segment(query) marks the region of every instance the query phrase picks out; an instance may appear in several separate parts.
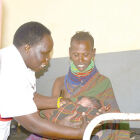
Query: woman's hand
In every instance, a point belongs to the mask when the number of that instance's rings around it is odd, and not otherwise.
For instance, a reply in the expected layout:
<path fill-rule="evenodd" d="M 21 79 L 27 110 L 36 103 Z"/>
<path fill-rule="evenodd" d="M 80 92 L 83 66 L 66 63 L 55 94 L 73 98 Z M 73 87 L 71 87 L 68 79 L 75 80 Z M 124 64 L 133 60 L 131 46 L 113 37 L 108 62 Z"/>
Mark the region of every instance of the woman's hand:
<path fill-rule="evenodd" d="M 109 111 L 111 107 L 110 103 L 109 105 L 101 107 L 96 114 L 97 115 L 99 115 L 105 113 Z"/>

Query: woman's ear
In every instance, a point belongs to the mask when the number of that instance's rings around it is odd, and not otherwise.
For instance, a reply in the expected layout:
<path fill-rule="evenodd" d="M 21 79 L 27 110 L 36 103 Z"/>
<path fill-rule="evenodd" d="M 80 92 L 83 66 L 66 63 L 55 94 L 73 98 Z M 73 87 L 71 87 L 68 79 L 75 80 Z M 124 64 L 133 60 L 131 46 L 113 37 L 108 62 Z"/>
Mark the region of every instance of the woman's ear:
<path fill-rule="evenodd" d="M 96 48 L 93 48 L 92 53 L 93 61 L 95 58 Z"/>

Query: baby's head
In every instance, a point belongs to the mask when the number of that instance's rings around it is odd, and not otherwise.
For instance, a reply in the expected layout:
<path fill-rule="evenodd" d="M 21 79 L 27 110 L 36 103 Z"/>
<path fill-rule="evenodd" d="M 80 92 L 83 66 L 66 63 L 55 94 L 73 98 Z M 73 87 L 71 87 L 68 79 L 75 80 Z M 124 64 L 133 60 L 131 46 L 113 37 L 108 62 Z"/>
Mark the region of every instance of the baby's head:
<path fill-rule="evenodd" d="M 92 108 L 96 108 L 97 109 L 101 108 L 101 105 L 98 99 L 94 97 L 92 97 L 81 96 L 77 98 L 79 99 L 78 100 L 77 104 L 79 104 L 84 107 Z"/>

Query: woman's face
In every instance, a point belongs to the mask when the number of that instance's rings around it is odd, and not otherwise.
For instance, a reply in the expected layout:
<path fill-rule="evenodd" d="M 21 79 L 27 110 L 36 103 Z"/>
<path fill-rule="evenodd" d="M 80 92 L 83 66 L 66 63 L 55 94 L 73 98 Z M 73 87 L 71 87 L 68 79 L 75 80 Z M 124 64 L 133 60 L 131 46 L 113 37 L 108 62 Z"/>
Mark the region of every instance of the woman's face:
<path fill-rule="evenodd" d="M 83 71 L 88 67 L 91 62 L 92 57 L 94 60 L 95 53 L 95 49 L 93 49 L 93 48 L 90 41 L 88 40 L 73 40 L 71 44 L 71 46 L 69 50 L 70 59 L 71 59 L 79 71 Z"/>

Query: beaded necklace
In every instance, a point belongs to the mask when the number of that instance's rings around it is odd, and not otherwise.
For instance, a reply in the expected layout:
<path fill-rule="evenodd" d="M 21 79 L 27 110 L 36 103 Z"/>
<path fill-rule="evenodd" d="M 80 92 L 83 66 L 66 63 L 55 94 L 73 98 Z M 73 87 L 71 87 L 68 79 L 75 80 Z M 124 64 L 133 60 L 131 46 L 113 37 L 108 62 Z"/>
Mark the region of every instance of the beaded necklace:
<path fill-rule="evenodd" d="M 71 72 L 76 76 L 80 77 L 89 75 L 93 68 L 94 68 L 94 63 L 92 59 L 91 62 L 87 68 L 83 71 L 82 72 L 78 70 L 76 66 L 74 65 L 73 61 L 71 61 L 70 66 Z"/>
<path fill-rule="evenodd" d="M 73 62 L 71 62 L 68 74 L 65 76 L 65 80 L 64 81 L 65 87 L 68 93 L 71 93 L 69 94 L 73 95 L 80 90 L 81 87 L 85 85 L 88 81 L 97 71 L 96 66 L 95 67 L 94 63 L 92 59 L 91 62 L 89 66 L 83 71 L 82 72 L 77 69 Z"/>

